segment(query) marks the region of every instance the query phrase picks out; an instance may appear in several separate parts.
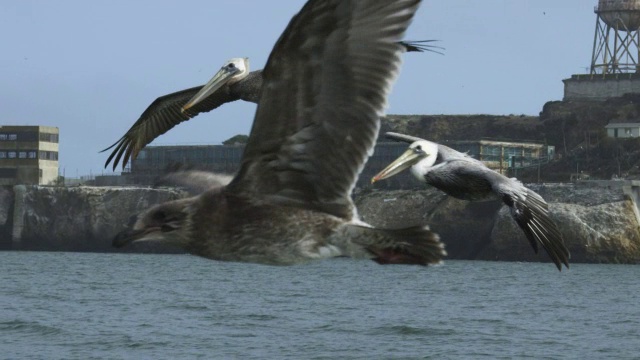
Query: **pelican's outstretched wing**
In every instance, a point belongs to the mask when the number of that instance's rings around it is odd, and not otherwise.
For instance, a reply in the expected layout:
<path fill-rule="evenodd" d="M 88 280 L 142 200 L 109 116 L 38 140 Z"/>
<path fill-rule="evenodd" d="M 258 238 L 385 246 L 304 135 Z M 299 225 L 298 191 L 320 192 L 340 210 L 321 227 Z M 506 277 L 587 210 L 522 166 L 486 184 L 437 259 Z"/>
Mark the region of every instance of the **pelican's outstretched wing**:
<path fill-rule="evenodd" d="M 437 50 L 443 50 L 445 48 L 431 44 L 432 43 L 438 40 L 420 40 L 418 41 L 400 41 L 399 44 L 403 46 L 407 52 L 422 52 L 426 51 L 436 53 L 441 55 L 445 55 Z"/>
<path fill-rule="evenodd" d="M 183 113 L 181 109 L 196 94 L 202 89 L 203 85 L 179 91 L 159 97 L 146 109 L 134 124 L 120 140 L 100 152 L 106 151 L 115 147 L 105 163 L 105 169 L 113 159 L 113 169 L 115 170 L 121 159 L 123 169 L 130 159 L 135 159 L 139 151 L 158 137 L 180 123 L 196 116 L 201 113 L 208 112 L 215 109 L 224 104 L 241 99 L 247 101 L 257 103 L 262 85 L 262 69 L 250 73 L 242 80 L 230 86 L 223 87 L 211 95 L 196 104 Z M 433 48 L 440 48 L 427 44 L 435 40 L 422 40 L 418 41 L 399 41 L 398 44 L 402 46 L 406 52 L 418 52 L 429 51 L 439 53 Z"/>
<path fill-rule="evenodd" d="M 510 209 L 511 215 L 522 230 L 536 253 L 538 252 L 539 244 L 543 247 L 558 269 L 561 270 L 563 263 L 568 269 L 570 254 L 564 243 L 562 235 L 554 221 L 549 217 L 548 205 L 544 199 L 537 193 L 527 188 L 519 182 L 505 178 L 500 184 L 494 186 L 504 202 Z"/>
<path fill-rule="evenodd" d="M 129 160 L 135 158 L 140 150 L 159 136 L 165 133 L 180 123 L 203 112 L 208 112 L 226 103 L 240 99 L 239 95 L 231 93 L 228 87 L 224 87 L 183 113 L 181 109 L 203 86 L 198 86 L 159 97 L 145 110 L 139 118 L 123 137 L 102 152 L 106 151 L 115 147 L 105 163 L 106 168 L 113 159 L 113 169 L 115 170 L 118 164 L 122 159 L 122 168 L 126 165 Z"/>
<path fill-rule="evenodd" d="M 258 200 L 267 196 L 269 201 L 314 208 L 348 219 L 354 214 L 350 194 L 356 180 L 373 148 L 387 96 L 399 70 L 402 47 L 397 43 L 406 29 L 420 0 L 352 0 L 311 0 L 292 20 L 274 47 L 263 73 L 264 81 L 262 94 L 239 174 L 229 186 L 228 190 Z M 363 11 L 352 11 L 358 7 Z"/>

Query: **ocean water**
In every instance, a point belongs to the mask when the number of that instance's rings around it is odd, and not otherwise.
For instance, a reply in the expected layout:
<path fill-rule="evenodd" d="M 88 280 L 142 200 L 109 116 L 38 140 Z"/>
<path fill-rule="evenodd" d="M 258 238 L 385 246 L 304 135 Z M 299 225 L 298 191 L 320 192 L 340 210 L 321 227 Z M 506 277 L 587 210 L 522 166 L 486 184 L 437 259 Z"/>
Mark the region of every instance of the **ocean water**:
<path fill-rule="evenodd" d="M 640 359 L 640 266 L 572 264 L 569 271 L 558 272 L 552 264 L 467 261 L 448 261 L 442 266 L 427 268 L 412 266 L 381 266 L 372 262 L 337 259 L 290 267 L 215 262 L 187 255 L 98 254 L 88 253 L 0 252 L 0 359 L 179 359 L 245 358 L 276 359 L 430 359 L 510 359 L 514 358 L 551 359 Z"/>

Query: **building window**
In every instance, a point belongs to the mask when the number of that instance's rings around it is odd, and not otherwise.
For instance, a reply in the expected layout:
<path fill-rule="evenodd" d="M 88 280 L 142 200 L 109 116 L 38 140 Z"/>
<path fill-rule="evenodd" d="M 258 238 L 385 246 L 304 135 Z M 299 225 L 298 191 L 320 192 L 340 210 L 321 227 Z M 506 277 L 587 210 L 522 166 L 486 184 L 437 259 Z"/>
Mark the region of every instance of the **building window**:
<path fill-rule="evenodd" d="M 7 157 L 7 153 L 3 151 L 0 151 L 0 159 L 3 159 Z"/>
<path fill-rule="evenodd" d="M 630 136 L 632 135 L 632 129 L 628 128 L 626 129 L 625 130 L 625 135 Z"/>
<path fill-rule="evenodd" d="M 22 159 L 26 159 L 27 157 L 27 152 L 22 151 L 18 153 L 18 158 Z"/>
<path fill-rule="evenodd" d="M 9 141 L 13 141 L 17 140 L 17 134 L 8 134 L 8 139 Z"/>
<path fill-rule="evenodd" d="M 28 157 L 29 159 L 33 159 L 37 158 L 37 154 L 36 151 L 29 151 L 28 153 Z"/>
<path fill-rule="evenodd" d="M 25 142 L 37 142 L 38 140 L 38 132 L 30 131 L 25 131 L 27 132 L 22 132 L 18 133 L 18 141 Z"/>
<path fill-rule="evenodd" d="M 43 160 L 54 160 L 54 161 L 58 160 L 58 153 L 53 151 L 40 151 L 39 156 L 40 159 Z"/>
<path fill-rule="evenodd" d="M 3 133 L 4 134 L 0 134 L 0 140 L 6 140 L 8 139 L 8 135 Z"/>
<path fill-rule="evenodd" d="M 44 133 L 40 133 L 39 136 L 40 141 L 47 142 L 58 143 L 59 137 L 58 139 L 58 134 Z"/>
<path fill-rule="evenodd" d="M 8 152 L 8 158 L 12 159 L 15 158 L 16 158 L 16 152 L 12 151 Z"/>

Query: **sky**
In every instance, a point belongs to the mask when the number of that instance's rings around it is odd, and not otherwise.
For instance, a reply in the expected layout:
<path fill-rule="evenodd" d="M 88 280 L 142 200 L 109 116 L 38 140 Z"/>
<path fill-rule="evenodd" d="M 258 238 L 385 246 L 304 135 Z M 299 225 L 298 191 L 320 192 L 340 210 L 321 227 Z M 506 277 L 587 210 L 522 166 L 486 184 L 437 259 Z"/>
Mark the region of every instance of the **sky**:
<path fill-rule="evenodd" d="M 39 125 L 60 127 L 60 173 L 68 177 L 110 174 L 110 169 L 103 168 L 109 152 L 98 153 L 119 139 L 156 97 L 206 83 L 225 61 L 234 57 L 249 57 L 252 70 L 263 68 L 273 45 L 292 17 L 303 6 L 304 0 L 192 0 L 170 1 L 144 0 L 0 0 L 0 125 Z M 402 70 L 390 96 L 388 114 L 517 114 L 538 115 L 546 101 L 562 100 L 564 79 L 573 74 L 589 72 L 596 18 L 593 11 L 597 0 L 424 0 L 405 37 L 409 40 L 435 39 L 445 55 L 409 53 L 405 55 Z M 155 140 L 151 145 L 219 144 L 234 135 L 250 133 L 256 104 L 236 101 L 182 123 Z"/>

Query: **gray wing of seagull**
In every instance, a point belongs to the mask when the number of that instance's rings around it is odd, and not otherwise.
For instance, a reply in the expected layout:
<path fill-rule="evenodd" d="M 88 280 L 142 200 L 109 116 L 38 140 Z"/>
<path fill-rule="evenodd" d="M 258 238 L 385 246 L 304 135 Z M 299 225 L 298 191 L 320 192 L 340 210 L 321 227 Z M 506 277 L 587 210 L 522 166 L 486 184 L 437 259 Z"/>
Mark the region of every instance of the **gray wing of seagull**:
<path fill-rule="evenodd" d="M 335 1 L 311 1 L 290 23 L 288 32 L 283 33 L 273 50 L 263 73 L 265 83 L 248 143 L 245 150 L 240 171 L 228 187 L 228 192 L 257 201 L 284 204 L 322 211 L 351 220 L 355 211 L 350 195 L 358 175 L 372 152 L 380 124 L 380 117 L 386 104 L 386 95 L 399 68 L 402 49 L 398 44 L 378 40 L 391 36 L 400 36 L 402 32 L 402 20 L 406 21 L 405 12 L 398 12 L 398 3 L 419 3 L 415 0 L 352 2 Z M 368 24 L 369 11 L 352 12 L 350 6 L 367 6 L 385 9 L 372 13 L 385 19 Z M 335 23 L 346 19 L 352 24 L 348 32 L 344 26 L 336 27 Z M 387 26 L 379 26 L 382 20 Z M 394 59 L 385 62 L 379 59 Z M 396 56 L 380 55 L 391 53 Z"/>
<path fill-rule="evenodd" d="M 225 104 L 238 100 L 258 103 L 263 81 L 262 70 L 251 71 L 244 79 L 230 85 L 224 86 L 183 113 L 181 108 L 202 89 L 203 85 L 179 91 L 159 97 L 145 110 L 131 128 L 117 142 L 100 152 L 102 152 L 115 148 L 105 162 L 105 169 L 113 159 L 113 171 L 121 160 L 123 169 L 130 159 L 135 159 L 139 151 L 159 136 L 167 132 L 175 126 L 200 114 L 211 111 Z M 427 51 L 441 54 L 436 49 L 443 49 L 430 44 L 435 40 L 423 40 L 421 41 L 401 41 L 397 43 L 407 52 L 422 52 Z"/>

